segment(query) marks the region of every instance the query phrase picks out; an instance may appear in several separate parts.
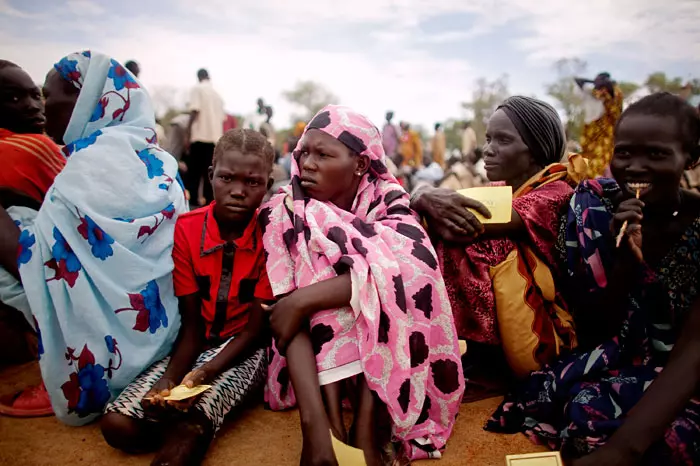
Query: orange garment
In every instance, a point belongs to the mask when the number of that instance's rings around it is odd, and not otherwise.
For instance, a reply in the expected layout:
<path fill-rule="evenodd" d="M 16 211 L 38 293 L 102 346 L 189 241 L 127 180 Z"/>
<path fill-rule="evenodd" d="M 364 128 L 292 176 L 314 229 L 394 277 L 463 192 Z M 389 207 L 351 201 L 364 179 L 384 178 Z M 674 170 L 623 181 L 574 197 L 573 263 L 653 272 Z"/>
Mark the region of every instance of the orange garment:
<path fill-rule="evenodd" d="M 423 165 L 422 156 L 423 158 L 423 152 L 422 143 L 419 135 L 415 131 L 409 130 L 403 132 L 401 136 L 400 145 L 399 149 L 403 160 L 403 164 L 412 167 L 419 167 Z"/>
<path fill-rule="evenodd" d="M 614 148 L 614 128 L 621 115 L 623 106 L 623 94 L 618 86 L 614 86 L 612 95 L 604 89 L 598 90 L 593 90 L 593 96 L 602 102 L 604 111 L 601 117 L 584 126 L 580 142 L 583 155 L 589 160 L 588 169 L 589 167 L 588 177 L 593 178 L 602 175 L 612 159 Z"/>
<path fill-rule="evenodd" d="M 47 136 L 38 134 L 19 134 L 0 128 L 0 162 L 2 166 L 0 173 L 0 188 L 10 188 L 41 202 L 56 177 L 65 166 L 66 160 L 59 147 Z"/>
<path fill-rule="evenodd" d="M 432 153 L 433 161 L 439 164 L 444 169 L 445 165 L 446 139 L 444 131 L 437 131 L 432 140 Z"/>

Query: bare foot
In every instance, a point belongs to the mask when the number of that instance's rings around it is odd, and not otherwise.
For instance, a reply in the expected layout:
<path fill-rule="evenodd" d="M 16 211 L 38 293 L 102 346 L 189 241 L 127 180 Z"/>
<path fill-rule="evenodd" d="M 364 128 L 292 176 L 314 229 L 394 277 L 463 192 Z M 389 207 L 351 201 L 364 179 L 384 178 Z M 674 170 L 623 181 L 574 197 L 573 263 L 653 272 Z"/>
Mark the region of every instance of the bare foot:
<path fill-rule="evenodd" d="M 213 438 L 213 433 L 211 423 L 206 418 L 197 420 L 194 416 L 180 422 L 171 430 L 162 447 L 151 464 L 151 466 L 193 466 L 201 464 L 211 441 Z M 194 413 L 199 413 L 195 409 Z"/>

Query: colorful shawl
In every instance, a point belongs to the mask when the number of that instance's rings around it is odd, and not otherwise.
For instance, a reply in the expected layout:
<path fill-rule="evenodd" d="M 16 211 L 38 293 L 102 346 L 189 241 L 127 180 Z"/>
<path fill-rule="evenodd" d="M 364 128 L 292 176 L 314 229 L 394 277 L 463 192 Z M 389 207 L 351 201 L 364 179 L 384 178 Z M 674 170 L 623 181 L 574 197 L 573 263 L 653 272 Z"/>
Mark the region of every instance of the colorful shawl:
<path fill-rule="evenodd" d="M 496 345 L 500 343 L 496 317 L 495 297 L 489 272 L 491 268 L 503 262 L 516 247 L 515 243 L 509 238 L 482 239 L 466 247 L 439 243 L 436 248 L 450 298 L 459 336 L 475 342 Z M 556 276 L 556 263 L 553 253 L 553 247 L 556 241 L 560 223 L 560 217 L 568 202 L 572 193 L 572 189 L 566 180 L 568 175 L 566 166 L 562 164 L 553 164 L 533 177 L 514 193 L 513 207 L 522 218 L 528 233 L 528 244 L 534 253 L 548 265 Z"/>
<path fill-rule="evenodd" d="M 171 254 L 176 216 L 186 210 L 182 186 L 177 179 L 178 163 L 156 143 L 154 114 L 148 95 L 136 79 L 117 62 L 102 54 L 87 51 L 66 56 L 55 67 L 62 77 L 81 90 L 64 138 L 67 164 L 56 179 L 36 217 L 20 210 L 11 212 L 21 230 L 18 260 L 25 296 L 16 296 L 18 284 L 0 287 L 0 299 L 4 300 L 5 289 L 14 293 L 10 302 L 24 312 L 39 334 L 40 369 L 58 419 L 73 425 L 85 424 L 99 415 L 108 401 L 114 397 L 143 370 L 168 354 L 179 330 L 179 314 L 171 276 L 173 265 Z M 7 285 L 7 275 L 3 270 L 2 284 Z"/>
<path fill-rule="evenodd" d="M 29 197 L 41 203 L 46 193 L 57 175 L 64 167 L 66 160 L 58 146 L 45 135 L 37 134 L 17 134 L 5 129 L 0 129 L 0 160 L 2 160 L 3 168 L 0 172 L 0 188 L 9 188 Z"/>
<path fill-rule="evenodd" d="M 614 149 L 614 129 L 621 115 L 623 106 L 623 95 L 619 87 L 615 84 L 612 95 L 606 90 L 593 90 L 593 96 L 602 102 L 604 109 L 601 117 L 584 126 L 580 141 L 583 154 L 588 160 L 588 177 L 594 178 L 602 175 L 610 163 Z"/>
<path fill-rule="evenodd" d="M 319 112 L 307 128 L 316 128 L 338 139 L 356 152 L 371 158 L 371 168 L 361 181 L 351 211 L 345 211 L 331 204 L 305 198 L 299 180 L 298 156 L 293 162 L 291 183 L 272 198 L 260 215 L 265 231 L 263 239 L 268 256 L 268 272 L 275 296 L 280 296 L 299 288 L 337 276 L 337 270 L 347 270 L 351 274 L 353 289 L 350 309 L 330 310 L 317 313 L 311 321 L 311 334 L 320 371 L 329 358 L 341 357 L 344 350 L 359 352 L 361 367 L 370 388 L 387 406 L 392 419 L 394 438 L 403 443 L 404 453 L 413 459 L 439 457 L 453 428 L 464 388 L 458 341 L 448 299 L 432 246 L 414 213 L 409 209 L 409 197 L 386 168 L 380 133 L 369 120 L 345 107 L 327 106 Z M 289 386 L 285 360 L 274 351 L 269 370 L 266 397 L 272 409 L 289 408 L 296 402 Z M 335 333 L 343 329 L 355 332 L 349 336 Z"/>
<path fill-rule="evenodd" d="M 542 370 L 534 372 L 507 397 L 487 424 L 487 430 L 512 433 L 522 431 L 537 443 L 542 443 L 573 457 L 587 454 L 605 444 L 663 369 L 680 333 L 680 328 L 692 304 L 698 297 L 700 270 L 700 217 L 693 222 L 655 270 L 644 264 L 639 271 L 640 283 L 632 289 L 624 314 L 627 318 L 616 336 L 588 351 L 578 351 L 565 356 Z M 615 255 L 614 238 L 609 228 L 614 212 L 613 198 L 620 190 L 614 180 L 602 178 L 583 182 L 572 197 L 565 228 L 561 240 L 566 246 L 568 272 L 581 289 L 575 300 L 577 312 L 587 312 L 587 306 L 596 301 L 581 296 L 600 295 L 607 285 L 607 275 L 611 270 Z M 697 397 L 690 400 L 667 429 L 663 437 L 647 451 L 643 464 L 700 464 L 700 401 Z"/>

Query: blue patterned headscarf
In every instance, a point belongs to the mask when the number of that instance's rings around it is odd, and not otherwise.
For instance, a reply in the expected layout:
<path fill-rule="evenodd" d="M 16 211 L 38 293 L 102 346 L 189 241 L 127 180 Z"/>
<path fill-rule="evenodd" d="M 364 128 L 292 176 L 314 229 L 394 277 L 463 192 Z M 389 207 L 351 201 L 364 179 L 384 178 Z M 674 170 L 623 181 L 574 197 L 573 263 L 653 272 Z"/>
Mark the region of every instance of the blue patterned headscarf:
<path fill-rule="evenodd" d="M 34 214 L 8 210 L 21 231 L 18 258 L 24 296 L 18 295 L 18 283 L 8 284 L 7 274 L 0 269 L 0 300 L 11 290 L 13 302 L 36 328 L 40 336 L 40 369 L 57 417 L 68 424 L 84 424 L 99 415 L 107 402 L 115 396 L 143 370 L 169 353 L 179 330 L 179 313 L 172 283 L 173 262 L 171 256 L 176 217 L 187 210 L 183 189 L 177 179 L 178 162 L 157 144 L 153 111 L 148 94 L 134 76 L 116 61 L 103 54 L 88 51 L 69 55 L 55 65 L 57 72 L 81 91 L 64 137 L 68 159 L 65 168 L 56 178 L 40 210 Z"/>

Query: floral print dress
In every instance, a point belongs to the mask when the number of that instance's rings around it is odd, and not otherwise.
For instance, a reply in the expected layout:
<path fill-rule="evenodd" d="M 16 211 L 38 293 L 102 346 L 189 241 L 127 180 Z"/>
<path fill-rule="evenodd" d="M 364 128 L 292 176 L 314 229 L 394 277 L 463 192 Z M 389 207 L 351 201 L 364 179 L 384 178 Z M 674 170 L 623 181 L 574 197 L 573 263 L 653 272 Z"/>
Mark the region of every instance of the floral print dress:
<path fill-rule="evenodd" d="M 143 370 L 168 354 L 179 330 L 179 314 L 171 278 L 173 235 L 176 216 L 187 209 L 175 159 L 159 147 L 156 140 L 154 115 L 148 95 L 135 78 L 119 63 L 104 55 L 87 51 L 69 55 L 56 64 L 55 69 L 66 80 L 81 91 L 64 137 L 66 166 L 56 178 L 39 212 L 23 208 L 8 209 L 20 231 L 18 262 L 22 285 L 0 269 L 0 299 L 23 312 L 38 332 L 40 341 L 40 369 L 55 413 L 61 421 L 75 425 L 87 423 L 102 413 L 104 406 Z"/>

